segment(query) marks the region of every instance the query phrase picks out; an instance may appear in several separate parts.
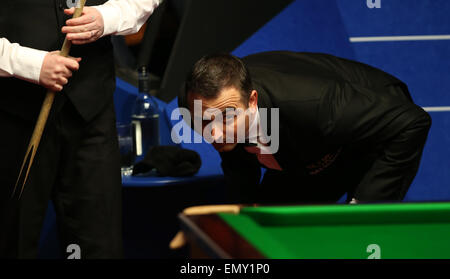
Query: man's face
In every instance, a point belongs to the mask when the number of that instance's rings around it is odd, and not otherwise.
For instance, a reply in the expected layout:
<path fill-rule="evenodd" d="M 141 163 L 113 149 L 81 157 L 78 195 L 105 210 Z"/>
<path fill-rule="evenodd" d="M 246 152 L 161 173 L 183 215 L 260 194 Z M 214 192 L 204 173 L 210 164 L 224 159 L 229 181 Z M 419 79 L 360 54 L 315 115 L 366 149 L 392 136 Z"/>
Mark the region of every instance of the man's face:
<path fill-rule="evenodd" d="M 191 91 L 188 95 L 189 110 L 194 118 L 194 124 L 196 120 L 195 117 L 201 117 L 202 119 L 196 121 L 201 122 L 201 131 L 198 130 L 199 127 L 194 127 L 198 133 L 206 138 L 206 135 L 211 135 L 210 140 L 213 146 L 217 151 L 222 152 L 231 151 L 237 144 L 239 138 L 248 134 L 250 114 L 248 113 L 254 112 L 257 108 L 257 93 L 254 89 L 250 95 L 249 101 L 245 103 L 242 99 L 241 94 L 235 87 L 228 87 L 219 92 L 218 96 L 214 98 L 205 98 Z M 194 101 L 201 101 L 201 115 L 194 114 Z"/>

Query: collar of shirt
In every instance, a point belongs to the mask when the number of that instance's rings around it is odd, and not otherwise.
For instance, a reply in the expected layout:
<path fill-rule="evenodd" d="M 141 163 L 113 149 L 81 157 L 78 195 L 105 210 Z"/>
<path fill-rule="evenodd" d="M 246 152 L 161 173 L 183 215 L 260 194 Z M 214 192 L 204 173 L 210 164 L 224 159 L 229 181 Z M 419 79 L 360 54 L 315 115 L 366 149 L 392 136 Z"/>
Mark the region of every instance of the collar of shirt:
<path fill-rule="evenodd" d="M 246 142 L 252 143 L 256 143 L 258 142 L 259 130 L 259 114 L 258 107 L 256 110 L 251 112 L 249 122 L 250 120 L 250 123 L 248 133 L 246 136 Z"/>
<path fill-rule="evenodd" d="M 250 122 L 248 135 L 246 137 L 246 142 L 251 143 L 256 143 L 258 148 L 260 148 L 262 152 L 264 150 L 264 154 L 269 154 L 271 153 L 269 148 L 266 143 L 265 145 L 263 142 L 268 142 L 261 128 L 260 121 L 260 116 L 258 108 L 255 111 L 250 114 Z"/>

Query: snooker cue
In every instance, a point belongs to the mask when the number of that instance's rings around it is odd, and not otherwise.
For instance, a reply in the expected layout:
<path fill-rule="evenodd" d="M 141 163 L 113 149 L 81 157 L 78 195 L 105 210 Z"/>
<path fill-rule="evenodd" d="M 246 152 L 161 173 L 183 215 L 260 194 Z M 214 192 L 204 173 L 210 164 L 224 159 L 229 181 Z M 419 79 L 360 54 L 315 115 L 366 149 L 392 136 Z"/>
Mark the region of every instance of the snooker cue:
<path fill-rule="evenodd" d="M 231 204 L 229 205 L 213 205 L 197 206 L 189 207 L 183 210 L 183 215 L 204 215 L 218 213 L 228 213 L 239 214 L 240 210 L 242 206 L 235 204 Z M 169 245 L 170 249 L 174 250 L 183 247 L 187 242 L 186 237 L 183 231 L 179 231 L 171 241 Z"/>
<path fill-rule="evenodd" d="M 44 100 L 31 138 L 21 167 L 20 172 L 15 185 L 11 198 L 15 195 L 16 190 L 23 172 L 26 166 L 26 171 L 25 176 L 23 181 L 18 199 L 20 199 L 23 191 L 36 153 L 43 133 L 43 131 L 47 121 L 49 113 L 53 104 L 56 92 L 48 89 L 46 96 Z M 68 57 L 72 43 L 66 37 L 59 55 L 66 57 Z M 78 0 L 77 6 L 75 10 L 74 14 L 72 18 L 76 18 L 81 16 L 86 0 Z"/>

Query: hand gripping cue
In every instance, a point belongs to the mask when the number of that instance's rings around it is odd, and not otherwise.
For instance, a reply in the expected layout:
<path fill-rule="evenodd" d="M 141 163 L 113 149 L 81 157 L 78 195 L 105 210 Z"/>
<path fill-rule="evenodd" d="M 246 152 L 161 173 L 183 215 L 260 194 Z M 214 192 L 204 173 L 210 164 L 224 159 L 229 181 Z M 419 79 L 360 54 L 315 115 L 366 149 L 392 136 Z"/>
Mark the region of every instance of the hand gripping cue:
<path fill-rule="evenodd" d="M 37 121 L 22 164 L 21 169 L 14 188 L 12 195 L 14 197 L 17 187 L 26 167 L 26 171 L 18 198 L 20 199 L 26 183 L 29 173 L 31 167 L 45 126 L 55 97 L 55 92 L 50 90 L 46 92 L 46 96 L 42 105 Z M 80 17 L 86 2 L 86 0 L 77 0 L 78 4 L 75 10 L 73 17 L 74 18 Z M 60 54 L 62 56 L 67 57 L 69 53 L 71 46 L 71 42 L 65 38 Z"/>

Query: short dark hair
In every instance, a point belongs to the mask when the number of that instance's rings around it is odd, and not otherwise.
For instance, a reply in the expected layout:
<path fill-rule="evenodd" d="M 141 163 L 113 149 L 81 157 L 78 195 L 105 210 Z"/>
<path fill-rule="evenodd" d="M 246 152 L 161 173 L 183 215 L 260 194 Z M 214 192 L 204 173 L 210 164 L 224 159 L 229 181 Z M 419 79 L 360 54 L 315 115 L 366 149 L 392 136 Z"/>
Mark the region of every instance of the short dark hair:
<path fill-rule="evenodd" d="M 228 87 L 234 87 L 240 91 L 242 100 L 247 104 L 252 88 L 252 83 L 249 71 L 242 60 L 232 55 L 224 53 L 206 55 L 197 61 L 188 75 L 185 84 L 184 96 L 187 100 L 188 93 L 194 93 L 206 98 L 212 98 L 218 95 L 221 90 Z"/>

